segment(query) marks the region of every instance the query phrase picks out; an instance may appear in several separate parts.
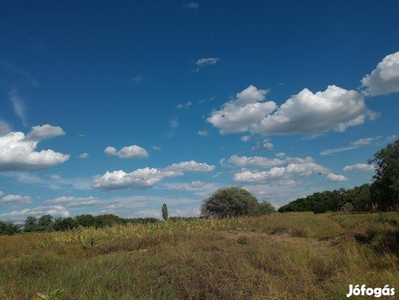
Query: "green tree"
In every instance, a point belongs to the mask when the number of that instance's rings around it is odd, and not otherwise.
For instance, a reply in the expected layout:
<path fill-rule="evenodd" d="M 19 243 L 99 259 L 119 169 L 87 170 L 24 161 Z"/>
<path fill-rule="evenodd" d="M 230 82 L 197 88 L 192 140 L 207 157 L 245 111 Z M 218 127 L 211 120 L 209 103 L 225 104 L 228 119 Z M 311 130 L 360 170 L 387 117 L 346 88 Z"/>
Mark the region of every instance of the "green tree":
<path fill-rule="evenodd" d="M 168 219 L 168 209 L 166 204 L 164 203 L 162 207 L 162 216 L 165 221 L 169 220 Z"/>
<path fill-rule="evenodd" d="M 21 231 L 20 230 L 21 225 L 15 224 L 8 222 L 4 222 L 0 221 L 0 235 L 12 235 Z"/>
<path fill-rule="evenodd" d="M 66 218 L 57 218 L 53 224 L 53 229 L 57 231 L 63 231 L 70 230 L 79 226 L 79 223 L 74 219 L 70 217 Z"/>
<path fill-rule="evenodd" d="M 371 187 L 371 194 L 374 201 L 378 203 L 379 208 L 383 210 L 388 210 L 393 208 L 399 204 L 399 139 L 392 143 L 388 144 L 387 147 L 375 153 L 373 158 L 367 162 L 370 164 L 375 164 L 376 168 L 373 178 L 374 180 Z"/>
<path fill-rule="evenodd" d="M 80 226 L 87 227 L 95 226 L 95 217 L 89 214 L 82 214 L 84 215 L 79 215 L 75 217 L 75 219 Z"/>
<path fill-rule="evenodd" d="M 31 232 L 38 231 L 38 221 L 36 217 L 32 216 L 28 216 L 24 223 L 24 231 L 27 232 Z"/>
<path fill-rule="evenodd" d="M 39 218 L 37 223 L 38 225 L 38 231 L 51 231 L 52 229 L 53 221 L 53 217 L 50 215 L 44 215 Z"/>
<path fill-rule="evenodd" d="M 259 204 L 258 200 L 248 191 L 242 188 L 238 187 L 227 187 L 229 188 L 220 189 L 208 198 L 204 200 L 201 209 L 201 216 L 214 216 L 223 218 L 232 216 L 247 215 Z"/>

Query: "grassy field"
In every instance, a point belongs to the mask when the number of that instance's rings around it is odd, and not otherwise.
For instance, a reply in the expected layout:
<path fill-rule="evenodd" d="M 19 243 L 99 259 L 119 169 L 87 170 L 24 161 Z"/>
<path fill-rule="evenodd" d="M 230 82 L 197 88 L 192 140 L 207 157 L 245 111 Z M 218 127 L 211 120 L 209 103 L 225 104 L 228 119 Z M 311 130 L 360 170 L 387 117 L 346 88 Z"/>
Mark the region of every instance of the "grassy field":
<path fill-rule="evenodd" d="M 103 229 L 83 228 L 67 232 L 33 233 L 0 237 L 0 299 L 206 299 L 346 299 L 349 284 L 365 284 L 369 287 L 383 287 L 388 284 L 399 292 L 399 213 L 367 214 L 335 214 L 287 213 L 258 217 L 248 217 L 220 220 L 200 219 L 162 222 L 144 225 L 126 225 Z"/>

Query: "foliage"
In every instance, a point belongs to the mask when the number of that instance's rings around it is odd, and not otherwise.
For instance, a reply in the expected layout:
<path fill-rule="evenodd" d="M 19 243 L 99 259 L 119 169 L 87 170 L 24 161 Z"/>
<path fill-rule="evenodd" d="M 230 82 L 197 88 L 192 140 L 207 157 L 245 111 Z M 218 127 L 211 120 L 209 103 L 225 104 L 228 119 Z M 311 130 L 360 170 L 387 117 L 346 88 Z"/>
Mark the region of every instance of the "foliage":
<path fill-rule="evenodd" d="M 387 147 L 375 153 L 373 159 L 369 160 L 368 163 L 376 165 L 375 175 L 373 177 L 374 181 L 372 185 L 371 192 L 373 200 L 378 203 L 379 208 L 383 210 L 387 210 L 395 208 L 395 206 L 399 205 L 399 139 L 392 143 L 388 144 Z"/>
<path fill-rule="evenodd" d="M 362 186 L 347 190 L 340 188 L 342 189 L 331 191 L 327 191 L 315 193 L 304 198 L 301 198 L 291 202 L 279 208 L 278 212 L 307 211 L 311 211 L 315 213 L 324 213 L 330 211 L 340 211 L 346 203 L 350 203 L 353 207 L 353 211 L 364 211 L 371 210 L 372 206 L 372 201 L 370 191 L 370 184 L 363 184 Z"/>
<path fill-rule="evenodd" d="M 38 231 L 38 221 L 36 217 L 32 216 L 28 216 L 26 220 L 25 219 L 24 227 L 24 231 L 27 232 L 31 232 Z"/>
<path fill-rule="evenodd" d="M 8 222 L 4 222 L 0 221 L 0 235 L 12 235 L 20 232 L 21 225 L 15 224 Z"/>
<path fill-rule="evenodd" d="M 53 225 L 53 229 L 56 231 L 63 231 L 70 230 L 79 226 L 79 224 L 77 220 L 70 217 L 66 218 L 60 218 L 56 219 Z"/>
<path fill-rule="evenodd" d="M 79 226 L 88 227 L 95 226 L 96 224 L 96 218 L 89 214 L 82 214 L 84 215 L 79 215 L 74 218 Z"/>
<path fill-rule="evenodd" d="M 227 187 L 229 188 L 220 189 L 213 194 L 209 198 L 205 199 L 201 207 L 201 215 L 206 216 L 214 216 L 223 218 L 243 215 L 247 215 L 256 208 L 259 204 L 258 200 L 248 191 L 242 188 L 236 187 Z"/>
<path fill-rule="evenodd" d="M 162 216 L 165 222 L 166 221 L 168 220 L 168 209 L 166 204 L 164 203 L 162 207 Z"/>
<path fill-rule="evenodd" d="M 263 201 L 254 206 L 249 212 L 248 214 L 252 216 L 259 216 L 269 214 L 275 212 L 275 210 L 274 206 L 270 203 L 266 201 Z"/>

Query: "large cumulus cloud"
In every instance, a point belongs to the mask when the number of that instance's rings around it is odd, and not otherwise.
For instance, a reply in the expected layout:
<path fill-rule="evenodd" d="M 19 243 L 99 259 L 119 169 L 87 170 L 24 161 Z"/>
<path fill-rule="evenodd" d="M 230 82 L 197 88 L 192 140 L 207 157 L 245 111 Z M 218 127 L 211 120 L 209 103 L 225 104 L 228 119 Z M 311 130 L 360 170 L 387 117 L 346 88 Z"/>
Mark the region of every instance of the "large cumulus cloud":
<path fill-rule="evenodd" d="M 364 94 L 372 96 L 387 94 L 397 92 L 399 91 L 399 52 L 396 52 L 385 57 L 370 74 L 364 76 L 361 82 L 364 89 Z"/>
<path fill-rule="evenodd" d="M 43 139 L 66 134 L 60 127 L 55 127 L 47 124 L 42 126 L 34 126 L 27 136 L 21 132 L 11 132 L 6 135 L 0 136 L 0 171 L 38 170 L 47 169 L 53 166 L 64 162 L 69 159 L 69 155 L 56 152 L 50 149 L 39 151 L 41 152 L 35 151 L 39 142 Z"/>

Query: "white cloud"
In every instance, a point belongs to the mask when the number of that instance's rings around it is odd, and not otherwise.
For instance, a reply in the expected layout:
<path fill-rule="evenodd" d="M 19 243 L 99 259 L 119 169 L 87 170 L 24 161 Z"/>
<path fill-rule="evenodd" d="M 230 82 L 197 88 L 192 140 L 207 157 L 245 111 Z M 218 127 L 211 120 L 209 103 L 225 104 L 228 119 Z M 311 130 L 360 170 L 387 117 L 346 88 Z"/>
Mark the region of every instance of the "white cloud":
<path fill-rule="evenodd" d="M 202 136 L 207 136 L 208 135 L 208 131 L 206 130 L 201 130 L 203 131 L 198 131 L 198 134 Z"/>
<path fill-rule="evenodd" d="M 326 181 L 332 182 L 343 181 L 347 181 L 348 179 L 348 178 L 342 175 L 338 175 L 331 173 L 329 173 L 326 178 Z"/>
<path fill-rule="evenodd" d="M 391 141 L 391 140 L 395 140 L 399 138 L 395 135 L 393 135 L 386 138 Z"/>
<path fill-rule="evenodd" d="M 366 75 L 361 81 L 362 85 L 365 94 L 371 96 L 382 95 L 397 92 L 399 91 L 399 52 L 396 52 L 385 57 L 370 74 Z"/>
<path fill-rule="evenodd" d="M 375 165 L 368 164 L 362 163 L 361 163 L 353 165 L 343 167 L 343 171 L 348 171 L 365 172 L 374 172 L 375 170 Z"/>
<path fill-rule="evenodd" d="M 218 58 L 201 58 L 203 59 L 199 59 L 196 63 L 197 66 L 201 67 L 209 65 L 213 65 L 217 63 L 220 59 Z"/>
<path fill-rule="evenodd" d="M 354 146 L 350 146 L 348 147 L 344 147 L 332 149 L 325 150 L 321 152 L 320 151 L 320 155 L 329 155 L 334 153 L 347 151 L 350 150 L 356 149 L 359 148 Z"/>
<path fill-rule="evenodd" d="M 234 174 L 234 180 L 238 182 L 247 183 L 255 183 L 278 182 L 283 185 L 289 184 L 293 184 L 292 176 L 295 174 L 306 177 L 315 174 L 327 174 L 329 170 L 323 166 L 315 163 L 311 157 L 302 158 L 288 157 L 284 160 L 274 159 L 272 160 L 264 158 L 254 157 L 250 158 L 242 157 L 237 160 L 232 160 L 236 165 L 245 166 L 265 167 L 269 167 L 272 165 L 279 165 L 287 163 L 289 164 L 284 167 L 274 167 L 267 171 L 252 170 L 244 169 Z M 236 159 L 239 157 L 231 156 Z"/>
<path fill-rule="evenodd" d="M 320 153 L 320 155 L 328 155 L 339 152 L 342 152 L 359 148 L 372 143 L 373 141 L 381 138 L 381 136 L 376 136 L 378 137 L 369 138 L 365 138 L 357 140 L 353 142 L 351 142 L 351 146 L 338 148 L 331 149 L 325 150 Z"/>
<path fill-rule="evenodd" d="M 192 2 L 187 4 L 186 5 L 187 8 L 195 9 L 199 8 L 200 5 L 198 3 Z"/>
<path fill-rule="evenodd" d="M 4 121 L 0 120 L 0 136 L 6 135 L 11 132 L 11 129 L 9 124 Z"/>
<path fill-rule="evenodd" d="M 165 178 L 170 177 L 180 176 L 185 175 L 181 172 L 173 171 L 166 171 L 161 169 L 151 168 L 147 168 L 142 169 L 138 169 L 130 173 L 127 173 L 121 170 L 117 171 L 109 172 L 108 171 L 102 176 L 94 180 L 93 187 L 97 189 L 103 190 L 138 189 L 143 189 L 151 187 Z"/>
<path fill-rule="evenodd" d="M 130 173 L 127 173 L 121 170 L 110 172 L 107 171 L 104 175 L 94 180 L 93 188 L 104 190 L 137 189 L 143 189 L 151 187 L 162 180 L 169 177 L 183 176 L 185 172 L 208 172 L 214 170 L 214 166 L 211 166 L 205 163 L 198 163 L 194 161 L 187 161 L 185 162 L 181 162 L 177 164 L 173 164 L 162 169 L 150 168 L 138 169 Z"/>
<path fill-rule="evenodd" d="M 272 150 L 274 147 L 274 145 L 266 140 L 262 142 L 263 143 L 257 142 L 256 145 L 251 148 L 251 150 L 256 152 L 268 150 Z"/>
<path fill-rule="evenodd" d="M 275 156 L 279 157 L 283 157 L 287 155 L 283 152 L 280 152 L 275 155 Z"/>
<path fill-rule="evenodd" d="M 251 85 L 242 92 L 237 94 L 235 99 L 224 104 L 221 110 L 213 110 L 207 120 L 209 122 L 215 127 L 219 128 L 221 134 L 238 133 L 248 131 L 255 123 L 259 122 L 262 118 L 276 109 L 276 103 L 272 101 L 264 102 L 258 102 L 264 100 L 267 92 L 266 90 L 259 90 L 255 87 Z"/>
<path fill-rule="evenodd" d="M 202 182 L 198 180 L 194 181 L 193 180 L 190 184 L 190 187 L 198 189 L 199 188 L 201 188 L 205 186 L 207 184 L 204 182 Z"/>
<path fill-rule="evenodd" d="M 223 174 L 223 172 L 218 172 L 213 175 L 212 174 L 212 178 L 216 178 Z"/>
<path fill-rule="evenodd" d="M 233 164 L 237 166 L 243 167 L 252 166 L 256 167 L 267 168 L 276 166 L 281 165 L 287 163 L 283 160 L 282 160 L 274 158 L 270 159 L 270 158 L 254 156 L 255 157 L 248 157 L 244 156 L 240 157 L 236 155 L 234 155 L 230 157 L 228 161 Z"/>
<path fill-rule="evenodd" d="M 18 222 L 22 222 L 29 216 L 40 217 L 44 215 L 50 215 L 54 217 L 54 218 L 59 217 L 64 217 L 62 218 L 69 217 L 70 213 L 65 209 L 65 207 L 58 205 L 54 206 L 42 206 L 30 209 L 25 209 L 18 211 L 13 211 L 9 213 L 4 213 L 0 214 L 0 219 L 5 221 Z"/>
<path fill-rule="evenodd" d="M 47 124 L 40 126 L 33 126 L 27 136 L 27 140 L 28 139 L 36 141 L 40 141 L 44 139 L 50 138 L 58 136 L 62 136 L 66 135 L 62 128 L 58 126 L 54 126 Z"/>
<path fill-rule="evenodd" d="M 163 150 L 160 148 L 162 147 L 157 146 L 153 145 L 155 146 L 152 146 L 152 149 L 159 151 Z"/>
<path fill-rule="evenodd" d="M 117 156 L 120 158 L 141 158 L 148 157 L 149 155 L 147 151 L 143 148 L 139 146 L 135 145 L 131 146 L 128 146 L 124 147 L 119 151 L 116 150 L 116 148 L 110 146 L 105 149 L 104 153 L 111 156 Z"/>
<path fill-rule="evenodd" d="M 378 137 L 369 138 L 365 138 L 354 141 L 356 142 L 351 142 L 352 145 L 356 147 L 360 147 L 362 146 L 371 144 L 374 140 L 379 139 L 382 137 L 380 136 L 376 136 Z"/>
<path fill-rule="evenodd" d="M 89 154 L 87 153 L 83 153 L 79 155 L 79 158 L 84 159 L 84 158 L 88 158 L 89 156 Z"/>
<path fill-rule="evenodd" d="M 181 162 L 177 164 L 173 164 L 165 168 L 165 170 L 169 171 L 182 172 L 206 172 L 213 171 L 215 167 L 216 166 L 205 164 L 207 163 L 198 163 L 193 160 L 189 161 Z"/>
<path fill-rule="evenodd" d="M 64 162 L 68 160 L 70 156 L 68 155 L 56 152 L 50 149 L 36 152 L 37 145 L 40 141 L 39 139 L 40 135 L 34 133 L 34 127 L 32 127 L 32 131 L 25 137 L 24 133 L 20 132 L 12 132 L 5 136 L 0 136 L 0 171 L 36 170 L 47 169 L 53 166 Z M 32 140 L 32 133 L 34 138 Z"/>
<path fill-rule="evenodd" d="M 249 135 L 245 135 L 247 136 L 242 136 L 241 139 L 241 141 L 246 142 L 248 142 L 251 138 L 251 136 Z"/>
<path fill-rule="evenodd" d="M 10 99 L 13 105 L 14 110 L 17 116 L 19 117 L 22 122 L 24 126 L 27 126 L 26 115 L 26 111 L 23 99 L 19 96 L 15 90 L 14 90 L 9 93 Z"/>
<path fill-rule="evenodd" d="M 16 195 L 10 194 L 11 195 L 4 196 L 0 201 L 0 203 L 9 204 L 28 204 L 32 203 L 32 201 L 31 197 L 27 196 Z"/>
<path fill-rule="evenodd" d="M 262 101 L 265 99 L 266 95 L 269 91 L 270 90 L 265 90 L 257 89 L 255 86 L 251 85 L 250 86 L 241 92 L 236 94 L 236 98 L 234 101 L 237 106 L 242 105 L 251 104 Z"/>
<path fill-rule="evenodd" d="M 214 183 L 208 183 L 197 180 L 195 181 L 190 182 L 192 183 L 165 183 L 161 185 L 165 187 L 166 187 L 167 190 L 182 191 L 186 191 L 194 193 L 192 194 L 194 195 L 203 197 L 207 197 L 209 196 L 218 189 L 222 187 L 220 184 Z"/>
<path fill-rule="evenodd" d="M 46 174 L 43 176 L 39 176 L 38 174 L 29 172 L 18 172 L 14 173 L 3 173 L 3 176 L 14 178 L 20 182 L 27 184 L 35 185 L 39 185 L 53 189 L 68 189 L 72 188 L 82 190 L 86 190 L 91 189 L 92 182 L 92 178 L 88 179 L 89 178 L 63 178 L 58 175 L 50 175 Z"/>
<path fill-rule="evenodd" d="M 102 201 L 97 198 L 91 196 L 89 197 L 75 197 L 71 196 L 67 197 L 65 196 L 61 196 L 63 197 L 58 197 L 51 200 L 47 200 L 45 203 L 56 205 L 59 204 L 63 204 L 67 207 L 73 208 L 74 207 L 81 207 L 96 206 L 100 206 L 104 205 L 109 204 L 109 203 Z"/>
<path fill-rule="evenodd" d="M 193 104 L 191 103 L 193 102 L 189 101 L 187 102 L 185 103 L 187 104 L 183 104 L 181 103 L 176 106 L 177 109 L 183 109 L 181 108 L 187 109 Z"/>
<path fill-rule="evenodd" d="M 343 132 L 348 127 L 363 124 L 367 118 L 374 119 L 378 114 L 368 110 L 365 104 L 363 95 L 357 91 L 351 90 L 349 91 L 333 85 L 331 85 L 323 92 L 318 92 L 314 94 L 309 90 L 305 88 L 298 94 L 293 96 L 282 105 L 278 109 L 275 113 L 264 117 L 259 123 L 253 124 L 252 131 L 265 135 L 280 134 L 294 134 L 296 133 L 307 134 L 332 130 Z"/>
<path fill-rule="evenodd" d="M 341 131 L 345 131 L 347 127 L 363 124 L 366 119 L 374 119 L 380 115 L 367 109 L 364 100 L 364 95 L 354 90 L 346 90 L 331 84 L 324 92 L 318 92 L 314 94 L 309 90 L 305 88 L 298 94 L 291 97 L 275 111 L 277 107 L 275 103 L 271 101 L 265 102 L 259 102 L 262 94 L 264 96 L 267 91 L 260 93 L 255 87 L 251 86 L 241 93 L 237 94 L 236 100 L 225 103 L 221 110 L 216 110 L 212 111 L 207 121 L 211 123 L 216 127 L 220 129 L 221 134 L 249 131 L 253 134 L 257 133 L 263 135 L 308 134 L 321 132 L 330 130 Z"/>

